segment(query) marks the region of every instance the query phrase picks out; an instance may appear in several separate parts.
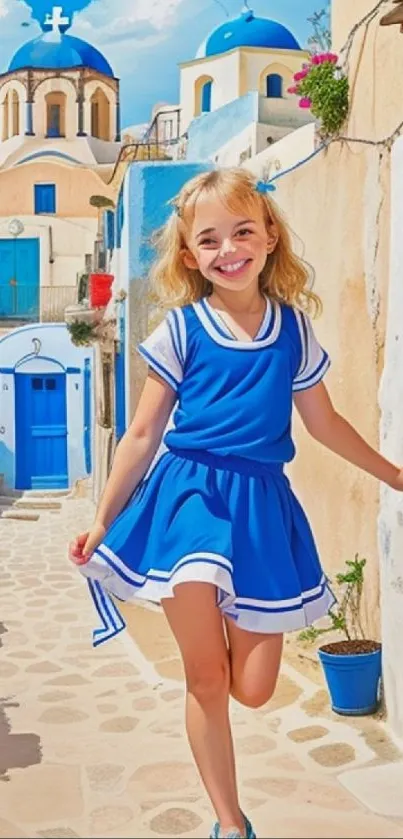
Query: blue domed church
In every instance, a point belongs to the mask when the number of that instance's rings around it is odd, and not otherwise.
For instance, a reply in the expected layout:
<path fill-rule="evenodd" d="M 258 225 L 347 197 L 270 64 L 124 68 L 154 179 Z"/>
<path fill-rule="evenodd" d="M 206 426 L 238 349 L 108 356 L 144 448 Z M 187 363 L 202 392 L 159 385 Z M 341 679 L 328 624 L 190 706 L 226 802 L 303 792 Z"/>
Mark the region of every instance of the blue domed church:
<path fill-rule="evenodd" d="M 108 179 L 121 149 L 119 83 L 107 59 L 91 44 L 70 34 L 71 19 L 63 14 L 63 8 L 56 5 L 43 21 L 41 34 L 20 47 L 10 61 L 7 71 L 0 75 L 0 320 L 18 321 L 55 320 L 63 314 L 63 307 L 75 294 L 77 275 L 85 270 L 85 254 L 91 255 L 97 230 L 97 209 L 90 204 L 91 195 L 102 193 L 108 197 Z M 30 268 L 29 274 L 14 268 L 28 264 Z"/>
<path fill-rule="evenodd" d="M 192 159 L 209 157 L 216 162 L 227 164 L 242 163 L 247 157 L 252 157 L 292 131 L 312 121 L 312 116 L 300 110 L 295 97 L 288 93 L 288 89 L 293 83 L 293 75 L 308 57 L 290 30 L 281 23 L 268 18 L 257 17 L 247 3 L 235 19 L 226 20 L 210 33 L 202 43 L 194 58 L 180 65 L 181 78 L 180 97 L 182 130 L 189 132 L 188 154 Z M 230 152 L 226 147 L 229 142 Z"/>
<path fill-rule="evenodd" d="M 1 121 L 1 138 L 3 142 L 15 136 L 32 136 L 50 138 L 94 137 L 106 141 L 120 141 L 120 121 L 119 84 L 109 63 L 100 51 L 82 39 L 66 34 L 71 25 L 70 19 L 62 14 L 62 7 L 54 7 L 52 16 L 48 15 L 42 23 L 42 34 L 22 46 L 11 59 L 7 72 L 0 76 L 0 94 L 2 106 Z"/>
<path fill-rule="evenodd" d="M 0 76 L 0 484 L 18 489 L 67 488 L 91 472 L 92 376 L 92 348 L 72 345 L 64 318 L 65 307 L 77 303 L 77 290 L 91 266 L 98 226 L 98 209 L 89 202 L 94 195 L 114 199 L 109 183 L 120 149 L 119 82 L 106 58 L 89 43 L 70 34 L 71 21 L 57 5 L 42 23 L 42 34 L 20 47 L 9 63 L 8 70 Z"/>

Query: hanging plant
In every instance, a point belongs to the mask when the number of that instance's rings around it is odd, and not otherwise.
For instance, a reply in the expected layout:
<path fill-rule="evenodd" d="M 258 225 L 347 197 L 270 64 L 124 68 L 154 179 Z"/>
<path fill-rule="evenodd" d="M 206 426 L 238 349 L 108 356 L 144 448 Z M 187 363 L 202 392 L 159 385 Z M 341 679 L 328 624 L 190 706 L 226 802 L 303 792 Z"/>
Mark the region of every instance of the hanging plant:
<path fill-rule="evenodd" d="M 320 120 L 320 132 L 322 136 L 327 137 L 337 135 L 340 131 L 348 115 L 349 103 L 349 84 L 348 79 L 338 64 L 338 56 L 330 52 L 313 55 L 308 63 L 304 64 L 301 70 L 294 75 L 295 84 L 287 91 L 300 97 L 299 107 L 310 109 L 313 115 Z"/>
<path fill-rule="evenodd" d="M 84 321 L 74 320 L 73 322 L 66 324 L 73 344 L 77 346 L 90 346 L 96 338 L 95 325 Z"/>

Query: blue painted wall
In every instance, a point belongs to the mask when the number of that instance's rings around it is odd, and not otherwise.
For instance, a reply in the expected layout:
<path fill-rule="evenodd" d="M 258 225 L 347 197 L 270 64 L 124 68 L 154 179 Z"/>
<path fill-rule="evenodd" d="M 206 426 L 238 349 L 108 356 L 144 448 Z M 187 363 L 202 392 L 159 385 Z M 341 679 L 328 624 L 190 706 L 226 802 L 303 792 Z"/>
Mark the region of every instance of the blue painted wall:
<path fill-rule="evenodd" d="M 173 210 L 168 203 L 179 191 L 184 184 L 193 177 L 202 172 L 213 168 L 212 164 L 208 162 L 189 163 L 185 162 L 164 162 L 160 163 L 140 163 L 132 164 L 129 171 L 128 210 L 126 217 L 129 224 L 129 275 L 130 281 L 146 276 L 154 257 L 154 249 L 151 241 L 154 233 L 164 224 Z"/>
<path fill-rule="evenodd" d="M 203 114 L 191 122 L 188 132 L 187 161 L 193 161 L 205 160 L 212 157 L 219 149 L 252 123 L 259 121 L 259 91 L 252 91 L 210 113 Z"/>
<path fill-rule="evenodd" d="M 130 284 L 146 279 L 155 254 L 152 242 L 153 235 L 166 221 L 174 209 L 168 203 L 188 180 L 200 173 L 215 168 L 210 162 L 170 162 L 155 162 L 133 163 L 127 171 L 121 192 L 120 203 L 121 232 L 116 244 L 113 266 L 117 279 L 117 288 L 130 292 Z M 117 362 L 115 385 L 115 406 L 117 410 L 117 437 L 121 437 L 131 420 L 133 407 L 130 400 L 130 384 L 133 374 L 131 367 L 134 337 L 129 318 L 129 305 L 122 305 L 121 313 L 122 353 Z M 122 383 L 124 383 L 124 393 L 122 393 Z"/>

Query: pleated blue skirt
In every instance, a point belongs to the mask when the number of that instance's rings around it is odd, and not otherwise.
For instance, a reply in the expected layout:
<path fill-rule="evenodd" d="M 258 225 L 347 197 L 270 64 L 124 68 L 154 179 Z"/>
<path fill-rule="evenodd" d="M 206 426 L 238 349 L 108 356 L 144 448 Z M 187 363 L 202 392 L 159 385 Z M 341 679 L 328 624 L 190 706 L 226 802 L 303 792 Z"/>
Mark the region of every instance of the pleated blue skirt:
<path fill-rule="evenodd" d="M 136 598 L 157 603 L 174 596 L 176 586 L 191 581 L 209 583 L 217 587 L 217 602 L 224 615 L 236 621 L 241 629 L 262 633 L 280 633 L 305 627 L 327 614 L 335 599 L 321 566 L 310 527 L 302 508 L 292 491 L 281 464 L 264 464 L 233 456 L 219 457 L 205 452 L 172 450 L 165 453 L 139 486 L 128 504 L 110 527 L 103 542 L 80 570 L 87 577 L 102 626 L 94 632 L 94 645 L 102 643 L 125 627 L 115 602 L 109 596 L 125 601 Z"/>

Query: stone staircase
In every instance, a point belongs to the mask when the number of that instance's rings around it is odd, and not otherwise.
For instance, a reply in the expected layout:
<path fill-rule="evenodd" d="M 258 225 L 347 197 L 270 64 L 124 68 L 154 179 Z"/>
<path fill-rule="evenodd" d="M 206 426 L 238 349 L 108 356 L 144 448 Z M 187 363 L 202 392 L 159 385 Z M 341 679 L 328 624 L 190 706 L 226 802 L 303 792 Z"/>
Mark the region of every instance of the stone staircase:
<path fill-rule="evenodd" d="M 61 509 L 63 500 L 71 494 L 71 489 L 59 490 L 29 490 L 21 491 L 8 489 L 4 487 L 4 483 L 3 476 L 0 475 L 0 518 L 18 520 L 35 521 L 39 519 L 41 511 L 56 511 Z"/>

